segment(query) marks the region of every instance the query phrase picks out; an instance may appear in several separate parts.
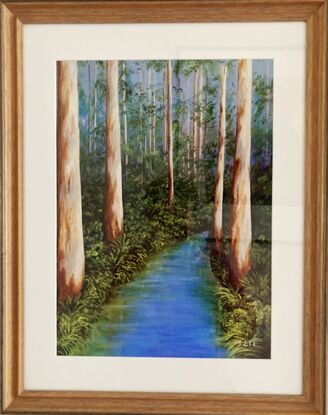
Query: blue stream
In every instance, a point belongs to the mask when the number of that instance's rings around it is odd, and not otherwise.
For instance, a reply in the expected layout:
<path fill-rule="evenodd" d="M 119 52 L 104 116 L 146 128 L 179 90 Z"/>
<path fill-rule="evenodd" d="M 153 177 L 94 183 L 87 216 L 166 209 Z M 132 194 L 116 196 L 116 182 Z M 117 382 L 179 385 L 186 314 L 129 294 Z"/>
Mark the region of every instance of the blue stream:
<path fill-rule="evenodd" d="M 215 282 L 211 274 L 208 256 L 205 251 L 206 233 L 202 233 L 194 236 L 163 251 L 149 262 L 145 270 L 138 275 L 134 281 L 117 289 L 109 304 L 105 306 L 101 317 L 84 352 L 85 355 L 152 357 L 182 357 L 205 358 L 226 357 L 228 352 L 217 343 L 217 327 L 215 319 L 215 305 L 214 290 Z"/>

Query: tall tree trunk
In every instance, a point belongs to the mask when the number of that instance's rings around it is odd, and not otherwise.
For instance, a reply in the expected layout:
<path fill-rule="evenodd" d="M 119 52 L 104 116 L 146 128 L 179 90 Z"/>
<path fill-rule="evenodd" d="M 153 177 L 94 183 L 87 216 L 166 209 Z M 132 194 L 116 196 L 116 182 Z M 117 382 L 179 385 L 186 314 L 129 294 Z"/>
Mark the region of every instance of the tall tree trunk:
<path fill-rule="evenodd" d="M 165 96 L 166 98 L 165 90 L 167 86 L 166 77 L 165 67 L 163 67 L 162 75 L 163 75 L 162 95 L 163 115 L 163 150 L 164 158 L 167 151 L 167 126 L 166 113 Z"/>
<path fill-rule="evenodd" d="M 198 160 L 202 159 L 203 153 L 203 67 L 201 64 L 199 71 L 199 108 L 200 106 L 199 113 L 198 134 Z"/>
<path fill-rule="evenodd" d="M 61 302 L 67 297 L 74 297 L 80 295 L 84 274 L 85 261 L 84 254 L 82 219 L 81 186 L 80 169 L 80 143 L 79 120 L 78 85 L 77 74 L 77 63 L 72 61 L 58 62 L 57 71 L 57 94 L 58 98 L 57 127 L 57 201 L 58 205 L 57 216 L 57 269 L 58 297 Z"/>
<path fill-rule="evenodd" d="M 267 64 L 266 79 L 267 88 L 266 99 L 266 121 L 267 123 L 266 128 L 267 133 L 269 129 L 269 124 L 270 106 L 270 95 L 269 91 L 270 77 L 270 64 L 268 60 Z"/>
<path fill-rule="evenodd" d="M 152 95 L 152 120 L 151 124 L 152 142 L 152 153 L 155 154 L 156 152 L 156 138 L 155 134 L 156 130 L 156 73 L 154 67 L 153 69 L 153 76 Z"/>
<path fill-rule="evenodd" d="M 186 132 L 188 137 L 190 136 L 190 77 L 188 74 L 187 79 L 187 92 L 186 96 L 187 106 L 186 126 L 187 126 Z"/>
<path fill-rule="evenodd" d="M 171 206 L 173 202 L 174 194 L 174 186 L 173 163 L 173 148 L 172 125 L 172 72 L 171 59 L 167 63 L 167 127 L 168 135 L 167 139 L 168 151 L 168 205 Z"/>
<path fill-rule="evenodd" d="M 250 181 L 250 161 L 251 139 L 251 110 L 252 88 L 252 61 L 248 59 L 239 60 L 238 69 L 237 113 L 236 139 L 233 170 L 232 191 L 231 234 L 231 256 L 230 261 L 232 273 L 232 283 L 236 289 L 241 287 L 243 278 L 249 270 L 251 265 L 251 261 L 250 257 L 251 253 L 252 231 L 251 226 L 251 204 Z"/>
<path fill-rule="evenodd" d="M 126 66 L 124 62 L 122 62 L 122 73 L 123 95 L 122 99 L 123 107 L 123 114 L 124 130 L 124 134 L 125 156 L 125 167 L 127 167 L 128 163 L 127 144 L 128 146 L 128 137 L 127 116 L 126 95 Z"/>
<path fill-rule="evenodd" d="M 142 123 L 143 128 L 144 144 L 144 157 L 146 156 L 147 152 L 147 131 L 146 122 L 143 118 Z M 141 75 L 140 79 L 141 83 L 141 91 L 144 92 L 145 88 L 145 81 L 146 77 L 145 70 L 145 66 L 142 71 L 141 69 Z M 142 108 L 142 104 L 141 102 L 141 106 Z"/>
<path fill-rule="evenodd" d="M 180 69 L 179 67 L 177 78 L 177 92 L 178 108 L 176 112 L 177 119 L 177 123 L 176 136 L 179 144 L 176 149 L 177 157 L 177 159 L 180 159 L 181 150 L 182 132 L 183 132 L 182 127 L 182 114 L 181 110 L 182 100 L 182 95 L 181 78 Z M 183 172 L 185 168 L 185 157 L 183 152 L 181 159 L 181 163 L 182 171 Z"/>
<path fill-rule="evenodd" d="M 143 142 L 142 144 L 143 138 L 143 107 L 142 103 L 143 95 L 142 74 L 142 71 L 141 66 L 140 64 L 139 71 L 139 81 L 140 85 L 139 94 L 139 118 L 140 118 L 139 122 L 140 142 L 141 164 L 142 162 L 143 164 Z"/>
<path fill-rule="evenodd" d="M 222 64 L 220 76 L 221 92 L 219 110 L 219 126 L 218 131 L 217 154 L 217 161 L 215 185 L 213 213 L 213 236 L 215 240 L 216 249 L 220 250 L 222 245 L 223 233 L 222 217 L 223 215 L 223 202 L 224 180 L 225 149 L 226 127 L 226 88 L 227 70 L 226 65 Z"/>
<path fill-rule="evenodd" d="M 204 124 L 203 129 L 204 139 L 203 138 L 204 147 L 208 142 L 207 132 L 208 126 L 207 114 L 208 98 L 208 87 L 209 81 L 208 70 L 205 70 L 205 89 L 204 108 L 204 118 L 203 122 Z"/>
<path fill-rule="evenodd" d="M 269 129 L 270 107 L 270 94 L 269 90 L 270 78 L 270 61 L 267 62 L 266 81 L 267 85 L 266 102 L 266 106 L 265 104 L 266 110 L 266 133 L 265 156 L 265 163 L 267 166 L 267 164 L 269 160 L 269 141 L 268 137 Z"/>
<path fill-rule="evenodd" d="M 150 108 L 152 104 L 151 85 L 151 67 L 149 67 L 148 70 L 148 102 L 149 108 Z M 152 115 L 150 110 L 149 117 L 149 144 L 148 142 L 149 148 L 149 153 L 151 156 L 152 152 Z"/>
<path fill-rule="evenodd" d="M 121 154 L 120 141 L 120 124 L 119 109 L 118 86 L 118 60 L 112 60 L 107 62 L 106 75 L 106 141 L 105 164 L 105 206 L 104 223 L 105 239 L 108 241 L 114 241 L 123 231 L 123 211 L 122 188 Z"/>
<path fill-rule="evenodd" d="M 180 154 L 181 156 L 181 169 L 182 175 L 186 170 L 186 155 L 182 145 L 183 141 L 183 134 L 185 130 L 184 129 L 183 120 L 182 99 L 182 85 L 181 72 L 180 74 L 181 69 L 179 66 L 178 79 L 178 108 L 177 115 L 178 123 L 177 136 L 179 141 L 179 145 L 177 147 L 177 159 L 180 159 Z"/>
<path fill-rule="evenodd" d="M 187 82 L 187 170 L 188 176 L 190 173 L 190 75 L 188 75 Z"/>
<path fill-rule="evenodd" d="M 95 133 L 97 126 L 97 111 L 98 103 L 97 84 L 98 75 L 97 66 L 97 62 L 95 62 L 95 68 L 94 85 L 95 85 L 94 90 L 94 118 L 93 127 Z M 96 151 L 96 140 L 94 136 L 94 148 Z"/>
<path fill-rule="evenodd" d="M 198 77 L 198 71 L 196 68 L 194 72 L 193 87 L 193 140 L 192 145 L 193 165 L 193 170 L 195 177 L 196 175 L 196 168 L 197 148 L 197 97 L 197 93 Z"/>
<path fill-rule="evenodd" d="M 90 154 L 92 151 L 92 143 L 91 128 L 92 108 L 92 97 L 91 78 L 91 64 L 89 61 L 88 66 L 88 153 Z"/>

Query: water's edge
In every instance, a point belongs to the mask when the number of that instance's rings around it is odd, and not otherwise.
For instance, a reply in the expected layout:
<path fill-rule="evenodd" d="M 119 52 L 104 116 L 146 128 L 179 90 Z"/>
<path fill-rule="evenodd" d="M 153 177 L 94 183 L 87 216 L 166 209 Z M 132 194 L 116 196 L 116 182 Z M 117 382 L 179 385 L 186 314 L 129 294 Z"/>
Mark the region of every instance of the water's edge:
<path fill-rule="evenodd" d="M 104 308 L 101 316 L 82 354 L 90 356 L 170 357 L 185 357 L 204 358 L 227 357 L 227 351 L 217 343 L 218 331 L 215 315 L 214 279 L 211 272 L 208 256 L 206 252 L 206 243 L 207 231 L 193 236 L 166 249 L 152 259 L 148 264 L 145 270 L 139 273 L 133 281 L 117 289 L 110 301 Z"/>

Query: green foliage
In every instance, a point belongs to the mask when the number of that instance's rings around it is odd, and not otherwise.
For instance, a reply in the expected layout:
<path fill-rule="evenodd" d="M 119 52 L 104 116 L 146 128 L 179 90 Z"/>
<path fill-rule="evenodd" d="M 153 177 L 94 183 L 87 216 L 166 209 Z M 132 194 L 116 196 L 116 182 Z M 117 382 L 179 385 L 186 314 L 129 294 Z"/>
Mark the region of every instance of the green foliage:
<path fill-rule="evenodd" d="M 218 326 L 223 331 L 218 333 L 218 342 L 228 349 L 230 357 L 239 358 L 270 358 L 271 350 L 271 280 L 270 276 L 271 256 L 271 244 L 260 242 L 253 243 L 252 256 L 252 269 L 243 281 L 243 291 L 237 291 L 229 284 L 229 267 L 226 254 L 229 250 L 229 244 L 226 240 L 223 253 L 219 254 L 213 249 L 211 255 L 211 264 L 213 272 L 219 282 L 215 293 L 217 300 L 217 316 Z"/>
<path fill-rule="evenodd" d="M 264 78 L 260 75 L 257 75 L 253 81 L 254 88 L 255 92 L 255 108 L 254 116 L 257 117 L 261 116 L 267 102 L 271 99 L 272 99 L 273 87 L 273 82 L 267 83 Z"/>

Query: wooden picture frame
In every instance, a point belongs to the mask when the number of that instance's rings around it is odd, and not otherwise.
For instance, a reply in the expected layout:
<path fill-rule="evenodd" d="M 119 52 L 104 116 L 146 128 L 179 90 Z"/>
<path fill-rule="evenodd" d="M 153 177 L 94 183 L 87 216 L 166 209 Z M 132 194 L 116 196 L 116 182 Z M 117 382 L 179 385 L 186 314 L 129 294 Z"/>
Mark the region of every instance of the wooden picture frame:
<path fill-rule="evenodd" d="M 109 0 L 105 1 L 78 1 L 58 2 L 39 1 L 27 2 L 5 1 L 1 3 L 1 91 L 2 105 L 1 120 L 2 144 L 1 149 L 2 183 L 2 227 L 3 325 L 3 409 L 5 413 L 57 413 L 186 414 L 277 414 L 320 415 L 324 413 L 325 394 L 324 387 L 325 282 L 327 254 L 326 232 L 327 228 L 327 158 L 328 154 L 325 117 L 327 96 L 326 83 L 326 18 L 327 2 L 322 0 L 212 0 L 201 2 L 190 0 L 171 1 L 133 0 Z M 299 396 L 275 395 L 242 395 L 191 393 L 124 393 L 110 392 L 24 391 L 23 372 L 23 347 L 24 343 L 23 312 L 23 178 L 22 35 L 23 24 L 99 23 L 216 22 L 259 22 L 281 21 L 306 21 L 307 34 L 306 141 L 305 213 L 304 288 L 304 302 L 303 394 Z"/>

